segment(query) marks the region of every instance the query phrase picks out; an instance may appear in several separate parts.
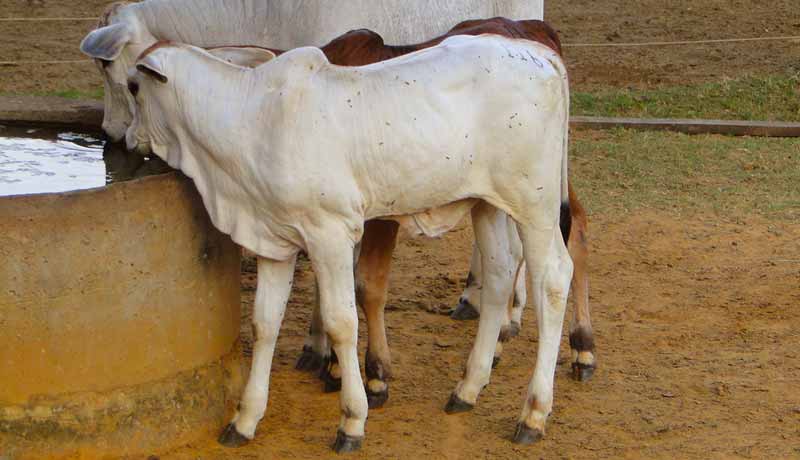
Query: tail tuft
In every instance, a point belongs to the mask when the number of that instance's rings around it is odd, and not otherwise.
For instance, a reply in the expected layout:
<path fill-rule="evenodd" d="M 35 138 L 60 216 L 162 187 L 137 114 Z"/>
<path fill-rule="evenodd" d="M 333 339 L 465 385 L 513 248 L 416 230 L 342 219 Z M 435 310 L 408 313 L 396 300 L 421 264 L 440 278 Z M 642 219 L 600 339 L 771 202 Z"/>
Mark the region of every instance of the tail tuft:
<path fill-rule="evenodd" d="M 568 244 L 568 242 L 571 230 L 571 212 L 569 202 L 562 202 L 560 210 L 560 227 L 563 239 L 565 244 Z"/>

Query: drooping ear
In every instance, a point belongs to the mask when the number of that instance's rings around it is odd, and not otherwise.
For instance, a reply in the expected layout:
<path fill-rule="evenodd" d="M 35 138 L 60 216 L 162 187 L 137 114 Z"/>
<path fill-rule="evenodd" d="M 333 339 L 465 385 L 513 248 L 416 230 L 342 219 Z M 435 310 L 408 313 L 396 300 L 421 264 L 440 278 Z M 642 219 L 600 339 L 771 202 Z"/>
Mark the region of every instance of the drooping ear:
<path fill-rule="evenodd" d="M 81 43 L 80 48 L 83 53 L 93 58 L 109 61 L 115 60 L 120 54 L 127 43 L 133 38 L 133 34 L 129 25 L 125 23 L 119 23 L 99 28 L 91 32 L 85 37 Z"/>
<path fill-rule="evenodd" d="M 136 69 L 140 72 L 153 78 L 162 83 L 167 83 L 168 79 L 163 68 L 161 60 L 156 60 L 152 54 L 139 60 L 136 65 Z"/>
<path fill-rule="evenodd" d="M 247 46 L 249 47 L 220 47 L 208 49 L 209 53 L 232 64 L 241 66 L 254 68 L 275 58 L 276 54 L 272 51 L 264 48 Z"/>

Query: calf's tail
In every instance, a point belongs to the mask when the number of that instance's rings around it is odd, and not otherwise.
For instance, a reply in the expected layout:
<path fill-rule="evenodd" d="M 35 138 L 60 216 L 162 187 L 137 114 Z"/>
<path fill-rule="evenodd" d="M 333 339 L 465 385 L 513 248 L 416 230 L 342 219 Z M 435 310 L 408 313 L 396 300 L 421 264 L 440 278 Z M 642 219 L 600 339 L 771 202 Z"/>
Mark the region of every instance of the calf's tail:
<path fill-rule="evenodd" d="M 568 150 L 569 116 L 569 102 L 570 98 L 569 91 L 569 85 L 567 73 L 562 61 L 559 57 L 556 67 L 561 75 L 562 87 L 562 98 L 564 118 L 563 123 L 563 143 L 562 148 L 561 189 L 560 228 L 565 244 L 568 244 L 572 223 L 569 199 L 568 170 Z"/>

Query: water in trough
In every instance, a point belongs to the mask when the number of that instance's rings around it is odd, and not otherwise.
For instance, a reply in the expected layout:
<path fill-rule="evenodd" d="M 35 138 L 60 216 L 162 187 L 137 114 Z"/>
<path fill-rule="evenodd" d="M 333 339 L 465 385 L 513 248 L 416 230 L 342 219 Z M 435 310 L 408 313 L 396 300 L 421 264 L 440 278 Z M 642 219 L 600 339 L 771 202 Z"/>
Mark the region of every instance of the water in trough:
<path fill-rule="evenodd" d="M 99 134 L 70 131 L 56 128 L 8 126 L 0 125 L 0 196 L 62 192 L 101 187 L 113 182 L 126 180 L 169 171 L 168 166 L 157 158 L 150 158 L 126 152 L 121 145 L 106 143 Z"/>

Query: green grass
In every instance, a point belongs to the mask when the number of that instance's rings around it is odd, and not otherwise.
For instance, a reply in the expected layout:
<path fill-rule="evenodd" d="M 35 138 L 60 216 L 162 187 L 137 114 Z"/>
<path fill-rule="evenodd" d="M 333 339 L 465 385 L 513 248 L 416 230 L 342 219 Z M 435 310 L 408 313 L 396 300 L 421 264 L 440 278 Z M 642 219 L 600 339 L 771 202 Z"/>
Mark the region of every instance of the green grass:
<path fill-rule="evenodd" d="M 580 92 L 572 92 L 572 114 L 577 115 L 656 118 L 691 118 L 800 121 L 800 75 L 782 76 L 752 77 L 698 85 L 669 87 L 645 90 L 613 89 L 601 89 L 590 93 Z"/>
<path fill-rule="evenodd" d="M 87 99 L 102 100 L 104 95 L 104 91 L 101 87 L 95 90 L 85 91 L 71 89 L 47 92 L 39 92 L 27 93 L 24 95 L 43 96 L 54 96 L 72 99 Z M 5 96 L 22 95 L 18 93 L 0 92 L 0 95 Z"/>
<path fill-rule="evenodd" d="M 62 91 L 58 91 L 51 93 L 51 95 L 71 99 L 102 99 L 104 95 L 104 91 L 101 87 L 97 89 L 92 91 L 66 90 Z"/>
<path fill-rule="evenodd" d="M 710 135 L 688 135 L 666 132 L 639 132 L 619 129 L 608 131 L 583 131 L 574 133 L 571 145 L 571 176 L 577 191 L 592 213 L 624 213 L 643 208 L 672 211 L 682 215 L 698 212 L 712 212 L 724 219 L 756 214 L 770 218 L 796 220 L 800 217 L 800 139 L 730 137 Z"/>
<path fill-rule="evenodd" d="M 800 74 L 759 77 L 752 77 L 688 86 L 679 86 L 642 90 L 619 88 L 598 89 L 591 92 L 572 91 L 572 114 L 617 117 L 726 119 L 800 121 Z M 103 99 L 103 89 L 99 88 L 94 90 L 65 90 L 43 93 L 33 93 L 37 95 L 51 95 L 75 99 Z"/>

